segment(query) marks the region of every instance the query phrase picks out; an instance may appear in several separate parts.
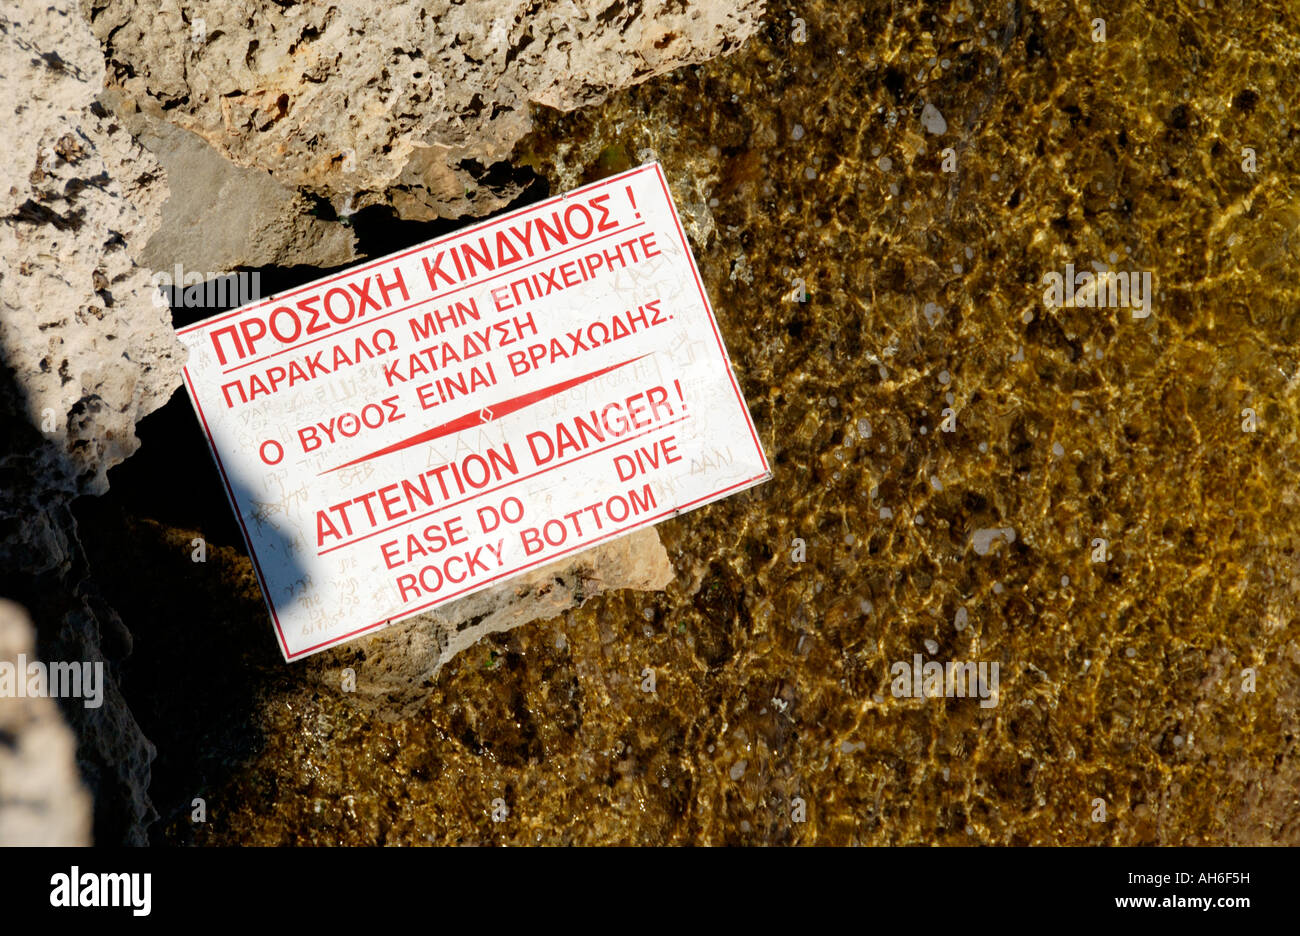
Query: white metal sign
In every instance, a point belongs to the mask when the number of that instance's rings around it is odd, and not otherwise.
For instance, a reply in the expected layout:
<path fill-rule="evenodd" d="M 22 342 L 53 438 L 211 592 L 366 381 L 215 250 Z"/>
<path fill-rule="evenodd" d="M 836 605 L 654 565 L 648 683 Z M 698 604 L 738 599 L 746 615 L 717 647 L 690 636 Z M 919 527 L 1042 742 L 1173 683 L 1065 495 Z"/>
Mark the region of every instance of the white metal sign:
<path fill-rule="evenodd" d="M 285 659 L 293 661 L 542 565 L 764 481 L 771 472 L 730 364 L 660 166 L 651 164 L 177 331 L 190 353 L 184 379 L 247 541 Z"/>

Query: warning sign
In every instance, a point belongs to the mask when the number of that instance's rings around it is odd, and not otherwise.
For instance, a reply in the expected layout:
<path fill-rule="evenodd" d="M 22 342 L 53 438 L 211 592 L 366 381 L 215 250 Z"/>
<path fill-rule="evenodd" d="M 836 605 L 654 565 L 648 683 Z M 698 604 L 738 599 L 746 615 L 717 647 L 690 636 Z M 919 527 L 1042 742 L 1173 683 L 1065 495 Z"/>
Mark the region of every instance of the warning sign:
<path fill-rule="evenodd" d="M 297 659 L 759 483 L 771 473 L 734 375 L 660 166 L 652 164 L 179 330 L 190 354 L 184 380 L 242 527 L 285 659 Z"/>

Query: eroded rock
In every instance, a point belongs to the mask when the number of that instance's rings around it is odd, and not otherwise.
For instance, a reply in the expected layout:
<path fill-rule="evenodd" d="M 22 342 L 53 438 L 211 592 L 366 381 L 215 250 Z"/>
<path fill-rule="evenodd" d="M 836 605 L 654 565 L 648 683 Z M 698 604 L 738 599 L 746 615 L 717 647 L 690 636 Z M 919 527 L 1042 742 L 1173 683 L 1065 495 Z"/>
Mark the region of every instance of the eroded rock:
<path fill-rule="evenodd" d="M 314 216 L 311 202 L 298 192 L 284 186 L 263 170 L 236 166 L 216 152 L 206 141 L 156 115 L 146 114 L 119 91 L 109 90 L 100 99 L 147 150 L 159 160 L 167 175 L 171 195 L 163 206 L 161 224 L 142 249 L 141 263 L 152 270 L 170 273 L 176 266 L 208 277 L 228 273 L 240 267 L 290 266 L 339 267 L 356 260 L 355 235 L 346 225 Z"/>
<path fill-rule="evenodd" d="M 1009 544 L 1016 542 L 1016 531 L 1010 526 L 998 528 L 985 528 L 974 531 L 972 535 L 972 543 L 975 553 L 980 556 L 989 554 L 995 544 L 1002 542 Z"/>
<path fill-rule="evenodd" d="M 103 63 L 98 45 L 73 2 L 27 3 L 0 13 L 0 73 L 5 79 L 4 124 L 13 131 L 0 135 L 0 168 L 7 185 L 0 193 L 0 408 L 0 590 L 28 606 L 37 624 L 40 654 L 47 659 L 79 662 L 118 659 L 130 651 L 129 635 L 92 587 L 68 504 L 74 496 L 106 490 L 106 471 L 136 450 L 135 422 L 167 400 L 177 385 L 184 352 L 172 333 L 169 310 L 155 306 L 148 272 L 136 264 L 137 251 L 157 225 L 167 187 L 160 167 L 95 100 L 103 84 Z M 104 705 L 93 712 L 74 705 L 66 713 L 79 739 L 78 757 L 87 782 L 105 808 L 105 840 L 142 843 L 153 812 L 147 793 L 153 751 L 120 696 L 114 668 L 108 668 Z"/>
<path fill-rule="evenodd" d="M 135 253 L 157 226 L 167 188 L 159 164 L 94 101 L 104 75 L 97 45 L 72 4 L 32 5 L 0 16 L 0 61 L 6 80 L 6 124 L 20 132 L 0 134 L 0 171 L 9 184 L 0 194 L 0 253 L 4 264 L 0 284 L 0 352 L 22 399 L 19 408 L 44 435 L 44 443 L 28 453 L 27 473 L 45 489 L 71 494 L 99 493 L 107 488 L 106 471 L 136 449 L 135 422 L 168 400 L 179 383 L 184 351 L 172 332 L 169 310 L 155 306 L 148 272 L 136 263 Z"/>
<path fill-rule="evenodd" d="M 383 6 L 217 2 L 189 12 L 163 0 L 82 0 L 123 92 L 201 137 L 238 165 L 267 168 L 280 183 L 324 195 L 343 213 L 377 203 L 393 204 L 407 220 L 482 215 L 505 205 L 521 191 L 525 180 L 504 162 L 531 125 L 529 105 L 535 103 L 566 110 L 598 102 L 607 94 L 667 71 L 737 49 L 759 26 L 764 0 L 717 0 L 704 5 L 655 0 L 640 3 L 576 0 L 542 5 L 522 0 L 405 0 Z"/>

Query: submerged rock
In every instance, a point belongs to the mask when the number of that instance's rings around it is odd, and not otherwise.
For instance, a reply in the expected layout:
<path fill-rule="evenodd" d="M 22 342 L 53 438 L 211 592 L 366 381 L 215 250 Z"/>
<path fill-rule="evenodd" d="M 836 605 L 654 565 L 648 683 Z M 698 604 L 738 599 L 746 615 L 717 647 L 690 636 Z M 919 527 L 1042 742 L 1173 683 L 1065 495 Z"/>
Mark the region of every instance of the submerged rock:
<path fill-rule="evenodd" d="M 972 535 L 972 543 L 975 553 L 979 555 L 987 555 L 995 544 L 1000 541 L 1010 544 L 1016 542 L 1016 533 L 1013 527 L 1005 527 L 1001 528 L 989 528 L 976 530 Z"/>
<path fill-rule="evenodd" d="M 920 119 L 925 130 L 934 135 L 941 135 L 947 132 L 947 122 L 938 109 L 932 104 L 926 103 L 923 108 Z"/>
<path fill-rule="evenodd" d="M 355 675 L 355 689 L 347 695 L 366 712 L 390 720 L 415 714 L 427 699 L 427 686 L 449 659 L 489 634 L 503 632 L 528 623 L 557 616 L 599 594 L 616 589 L 661 590 L 673 579 L 673 568 L 654 528 L 644 529 L 443 606 L 438 612 L 421 615 L 307 661 L 313 680 L 328 690 L 339 690 L 342 670 L 351 668 Z"/>

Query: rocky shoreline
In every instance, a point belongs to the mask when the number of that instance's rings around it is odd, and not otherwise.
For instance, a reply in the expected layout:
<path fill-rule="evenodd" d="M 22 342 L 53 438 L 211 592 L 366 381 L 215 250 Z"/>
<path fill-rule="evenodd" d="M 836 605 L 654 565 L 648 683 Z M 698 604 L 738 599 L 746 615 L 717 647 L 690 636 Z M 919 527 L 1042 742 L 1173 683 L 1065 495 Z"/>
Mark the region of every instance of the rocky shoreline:
<path fill-rule="evenodd" d="M 178 267 L 207 279 L 241 268 L 283 265 L 330 267 L 356 259 L 350 215 L 377 206 L 407 221 L 468 218 L 500 209 L 525 192 L 531 173 L 512 170 L 507 158 L 531 125 L 531 103 L 567 109 L 597 102 L 610 92 L 738 47 L 757 26 L 762 0 L 737 0 L 689 10 L 663 2 L 575 18 L 521 2 L 413 3 L 366 13 L 350 7 L 263 4 L 249 17 L 235 7 L 210 7 L 190 20 L 163 3 L 24 3 L 0 16 L 4 74 L 14 132 L 0 142 L 0 161 L 11 184 L 3 201 L 0 341 L 6 370 L 0 396 L 9 429 L 0 459 L 6 482 L 1 504 L 0 593 L 25 605 L 36 619 L 43 657 L 108 663 L 108 703 L 93 718 L 67 706 L 82 771 L 96 798 L 96 842 L 144 844 L 156 815 L 148 791 L 154 750 L 119 691 L 133 638 L 96 586 L 70 505 L 75 497 L 107 491 L 109 470 L 137 450 L 136 424 L 176 392 L 183 355 L 153 284 L 153 272 Z M 357 697 L 393 716 L 450 656 L 484 636 L 563 611 L 608 588 L 660 588 L 671 573 L 656 534 L 651 531 L 463 602 L 447 615 L 411 622 L 371 639 Z"/>
<path fill-rule="evenodd" d="M 0 279 L 0 593 L 29 613 L 36 635 L 0 615 L 0 656 L 104 662 L 104 705 L 0 706 L 0 788 L 49 792 L 23 814 L 0 804 L 0 836 L 113 844 L 1295 844 L 1300 841 L 1300 496 L 1300 316 L 1296 11 L 1284 5 L 1136 3 L 1105 15 L 1104 38 L 1074 7 L 911 3 L 400 3 L 381 12 L 267 2 L 184 17 L 171 5 L 90 0 L 33 5 L 0 14 L 0 74 L 7 89 Z M 656 158 L 665 169 L 737 376 L 775 473 L 773 482 L 376 637 L 286 667 L 268 631 L 264 601 L 201 433 L 178 388 L 180 352 L 172 332 L 211 310 L 155 303 L 156 272 L 256 272 L 267 294 L 443 234 L 473 218 L 603 178 Z M 1061 270 L 1139 275 L 1143 309 L 1044 302 L 1044 277 Z M 964 697 L 925 683 L 925 669 L 975 667 Z M 891 684 L 900 661 L 923 677 L 905 696 Z"/>

